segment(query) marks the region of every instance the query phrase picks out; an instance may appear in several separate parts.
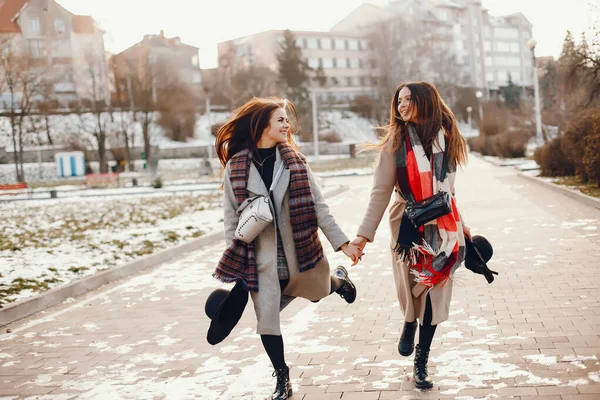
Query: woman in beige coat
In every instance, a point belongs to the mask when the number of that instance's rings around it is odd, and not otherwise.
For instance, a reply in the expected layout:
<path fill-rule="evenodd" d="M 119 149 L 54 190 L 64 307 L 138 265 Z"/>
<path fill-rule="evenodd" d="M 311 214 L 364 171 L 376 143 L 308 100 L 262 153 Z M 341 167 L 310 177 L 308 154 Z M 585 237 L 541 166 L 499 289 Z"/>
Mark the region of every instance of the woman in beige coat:
<path fill-rule="evenodd" d="M 460 216 L 454 198 L 454 182 L 456 166 L 466 163 L 466 144 L 459 131 L 453 114 L 443 101 L 434 86 L 425 82 L 414 82 L 401 84 L 396 91 L 391 104 L 390 121 L 386 127 L 387 133 L 380 144 L 366 146 L 378 148 L 379 154 L 368 209 L 358 230 L 357 237 L 352 243 L 363 249 L 367 242 L 373 242 L 377 228 L 393 194 L 394 200 L 389 213 L 393 270 L 398 298 L 405 321 L 398 348 L 401 355 L 408 356 L 413 352 L 417 318 L 420 322 L 419 337 L 413 372 L 416 386 L 423 389 L 433 387 L 426 370 L 430 346 L 437 325 L 448 318 L 453 284 L 451 277 L 465 257 L 465 235 L 470 236 L 470 231 Z M 434 195 L 439 191 L 451 192 L 451 212 L 418 228 L 413 226 L 404 211 L 408 201 L 418 202 Z"/>
<path fill-rule="evenodd" d="M 296 122 L 294 106 L 288 101 L 277 98 L 254 98 L 236 111 L 233 118 L 220 129 L 217 135 L 216 151 L 225 170 L 224 187 L 224 222 L 227 247 L 214 274 L 220 281 L 241 283 L 251 294 L 258 321 L 257 332 L 273 365 L 277 382 L 272 399 L 286 399 L 292 395 L 288 368 L 285 362 L 283 340 L 281 334 L 279 313 L 294 297 L 303 297 L 316 302 L 335 291 L 350 304 L 356 299 L 356 290 L 344 267 L 337 267 L 332 276 L 317 233 L 319 227 L 336 251 L 342 250 L 356 265 L 362 252 L 351 244 L 333 218 L 304 156 L 300 153 L 292 138 L 292 127 L 288 118 L 288 111 Z M 236 240 L 234 234 L 239 218 L 236 211 L 245 198 L 267 194 L 273 180 L 277 180 L 270 195 L 270 205 L 274 220 L 249 244 Z M 283 164 L 284 168 L 278 178 L 274 174 Z"/>

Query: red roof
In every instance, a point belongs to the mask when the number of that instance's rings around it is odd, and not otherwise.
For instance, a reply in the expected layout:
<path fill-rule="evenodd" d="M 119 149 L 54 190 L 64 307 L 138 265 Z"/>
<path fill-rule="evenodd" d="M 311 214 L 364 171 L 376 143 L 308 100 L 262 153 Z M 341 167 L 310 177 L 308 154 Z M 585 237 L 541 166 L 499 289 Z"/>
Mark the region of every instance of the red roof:
<path fill-rule="evenodd" d="M 73 15 L 73 31 L 76 33 L 94 33 L 94 21 L 91 16 L 77 15 Z"/>
<path fill-rule="evenodd" d="M 21 32 L 21 30 L 16 21 L 17 20 L 13 21 L 14 18 L 28 2 L 28 0 L 0 0 L 0 32 L 12 32 L 17 33 Z"/>

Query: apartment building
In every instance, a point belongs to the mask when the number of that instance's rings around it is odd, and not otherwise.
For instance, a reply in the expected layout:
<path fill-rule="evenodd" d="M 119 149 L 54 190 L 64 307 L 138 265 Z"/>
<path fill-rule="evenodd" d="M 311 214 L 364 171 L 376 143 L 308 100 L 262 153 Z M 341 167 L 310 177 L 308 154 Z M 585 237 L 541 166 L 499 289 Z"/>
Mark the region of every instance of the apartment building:
<path fill-rule="evenodd" d="M 103 33 L 90 16 L 74 15 L 53 0 L 0 0 L 0 37 L 22 50 L 29 49 L 28 54 L 33 60 L 34 68 L 41 73 L 53 83 L 53 97 L 63 106 L 85 99 L 95 99 L 108 102 L 109 98 L 108 71 L 105 54 Z M 3 100 L 5 106 L 8 98 L 4 93 Z"/>
<path fill-rule="evenodd" d="M 362 4 L 326 32 L 292 31 L 310 67 L 316 69 L 321 65 L 327 78 L 323 96 L 339 100 L 349 100 L 361 94 L 373 93 L 373 84 L 377 77 L 377 54 L 373 53 L 368 38 L 373 28 L 383 21 L 408 19 L 434 31 L 434 48 L 451 51 L 455 64 L 467 79 L 466 84 L 483 92 L 485 96 L 507 85 L 509 73 L 514 83 L 521 86 L 533 86 L 532 58 L 527 43 L 532 36 L 532 24 L 520 13 L 502 16 L 492 16 L 482 5 L 481 0 L 395 0 L 382 7 L 372 4 Z M 267 31 L 221 43 L 218 47 L 220 59 L 227 51 L 233 51 L 239 67 L 254 65 L 266 66 L 276 71 L 278 67 L 276 57 L 283 39 L 283 31 Z M 427 76 L 427 71 L 421 71 L 422 75 Z"/>
<path fill-rule="evenodd" d="M 360 34 L 325 32 L 299 31 L 292 31 L 298 47 L 302 48 L 302 53 L 308 64 L 313 70 L 317 70 L 321 65 L 325 76 L 325 81 L 323 87 L 319 82 L 313 81 L 310 86 L 317 89 L 321 100 L 346 101 L 362 94 L 370 94 L 372 90 L 371 84 L 372 72 L 369 66 L 371 62 L 366 38 Z M 274 71 L 278 70 L 277 54 L 283 41 L 284 30 L 272 30 L 220 43 L 218 47 L 219 60 L 232 52 L 238 68 L 246 68 L 252 66 L 266 66 Z"/>
<path fill-rule="evenodd" d="M 168 86 L 175 78 L 184 85 L 190 88 L 198 95 L 202 95 L 202 79 L 199 61 L 198 48 L 187 44 L 183 43 L 179 37 L 166 37 L 162 29 L 159 34 L 144 35 L 142 40 L 113 57 L 113 63 L 116 67 L 114 71 L 116 80 L 131 80 L 133 74 L 136 81 L 144 81 L 146 75 L 152 75 L 150 79 L 153 86 L 153 96 L 155 101 L 160 90 Z M 121 93 L 126 98 L 121 100 L 126 101 L 128 93 Z"/>
<path fill-rule="evenodd" d="M 483 8 L 481 0 L 394 0 L 384 7 L 368 4 L 360 6 L 332 28 L 331 32 L 360 32 L 366 36 L 373 25 L 383 20 L 403 18 L 423 22 L 435 27 L 437 40 L 441 46 L 451 47 L 456 63 L 468 78 L 469 85 L 486 93 L 507 85 L 509 73 L 514 83 L 521 86 L 533 86 L 533 72 L 531 53 L 526 43 L 532 38 L 532 24 L 520 13 L 502 16 L 491 16 L 487 9 Z"/>

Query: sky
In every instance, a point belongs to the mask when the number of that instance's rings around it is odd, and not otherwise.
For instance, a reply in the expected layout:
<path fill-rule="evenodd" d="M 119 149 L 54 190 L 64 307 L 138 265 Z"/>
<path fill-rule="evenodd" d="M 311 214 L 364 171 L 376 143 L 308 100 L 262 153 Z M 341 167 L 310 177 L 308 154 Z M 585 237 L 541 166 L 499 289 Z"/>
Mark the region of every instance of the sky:
<path fill-rule="evenodd" d="M 179 36 L 183 42 L 200 48 L 201 68 L 216 67 L 216 44 L 223 41 L 271 29 L 284 29 L 318 31 L 327 31 L 362 3 L 385 4 L 386 0 L 293 0 L 197 0 L 193 2 L 186 0 L 151 1 L 147 0 L 57 0 L 63 7 L 76 14 L 91 15 L 106 33 L 105 40 L 106 49 L 112 53 L 117 53 L 140 41 L 144 34 L 158 34 L 162 29 L 167 37 Z M 483 5 L 494 17 L 521 11 L 533 25 L 533 34 L 538 43 L 536 50 L 536 56 L 559 56 L 566 31 L 570 29 L 578 40 L 584 30 L 591 34 L 594 20 L 600 21 L 600 0 L 483 0 Z"/>

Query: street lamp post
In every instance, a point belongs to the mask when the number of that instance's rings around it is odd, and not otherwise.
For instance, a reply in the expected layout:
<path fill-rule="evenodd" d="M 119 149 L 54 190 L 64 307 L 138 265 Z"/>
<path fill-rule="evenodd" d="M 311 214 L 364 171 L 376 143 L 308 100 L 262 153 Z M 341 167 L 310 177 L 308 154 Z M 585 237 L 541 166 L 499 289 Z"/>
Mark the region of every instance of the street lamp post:
<path fill-rule="evenodd" d="M 536 40 L 532 38 L 528 42 L 527 44 L 531 51 L 533 71 L 534 88 L 535 104 L 535 111 L 536 133 L 536 141 L 537 147 L 543 146 L 544 142 L 542 134 L 541 113 L 539 87 L 537 65 L 537 61 L 535 55 L 535 48 L 537 44 Z"/>
<path fill-rule="evenodd" d="M 478 103 L 479 123 L 479 127 L 481 131 L 481 126 L 483 118 L 483 114 L 481 102 L 481 98 L 483 97 L 483 93 L 482 91 L 478 91 L 475 93 Z"/>
<path fill-rule="evenodd" d="M 317 102 L 316 89 L 312 87 L 310 94 L 311 94 L 312 110 L 313 131 L 314 151 L 315 160 L 318 160 L 319 156 L 319 149 L 318 126 L 318 117 L 317 113 L 318 111 Z"/>
<path fill-rule="evenodd" d="M 466 109 L 466 110 L 468 114 L 468 120 L 469 132 L 469 136 L 471 136 L 472 132 L 472 122 L 471 117 L 472 107 L 468 106 Z"/>

